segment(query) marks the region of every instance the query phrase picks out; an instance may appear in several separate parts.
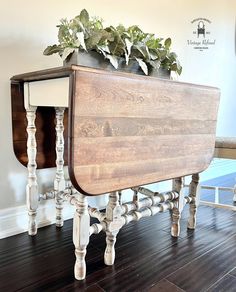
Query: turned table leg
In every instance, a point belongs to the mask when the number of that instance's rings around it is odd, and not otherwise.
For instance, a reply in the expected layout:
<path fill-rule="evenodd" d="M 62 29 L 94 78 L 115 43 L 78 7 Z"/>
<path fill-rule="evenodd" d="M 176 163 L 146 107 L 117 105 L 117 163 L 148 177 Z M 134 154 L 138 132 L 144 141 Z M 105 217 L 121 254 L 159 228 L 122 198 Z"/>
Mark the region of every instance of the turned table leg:
<path fill-rule="evenodd" d="M 64 115 L 65 108 L 60 108 L 56 107 L 55 109 L 56 115 L 56 128 L 55 126 L 56 134 L 56 176 L 54 182 L 55 199 L 56 205 L 56 226 L 58 227 L 62 227 L 63 225 L 63 217 L 62 213 L 63 207 L 63 199 L 61 195 L 60 197 L 60 192 L 64 191 L 65 190 L 65 186 L 64 169 L 63 170 L 64 164 L 64 137 L 63 135 L 64 127 L 63 123 Z"/>
<path fill-rule="evenodd" d="M 181 177 L 179 178 L 173 179 L 173 191 L 174 191 L 178 192 L 179 196 L 178 199 L 175 200 L 174 205 L 174 206 L 171 212 L 172 214 L 172 220 L 171 235 L 174 237 L 178 237 L 180 233 L 180 223 L 181 213 L 183 209 L 184 205 L 184 201 L 183 184 L 183 178 Z"/>
<path fill-rule="evenodd" d="M 29 235 L 35 235 L 37 232 L 36 214 L 38 206 L 39 199 L 37 179 L 36 172 L 37 166 L 36 161 L 37 145 L 35 136 L 36 130 L 35 124 L 36 112 L 37 107 L 31 107 L 26 109 L 27 127 L 27 131 L 28 135 L 27 140 L 27 148 L 28 162 L 27 166 L 28 172 L 28 182 L 26 188 L 26 202 L 28 210 L 29 217 L 28 230 Z"/>
<path fill-rule="evenodd" d="M 107 225 L 106 236 L 106 243 L 107 243 L 104 255 L 104 261 L 106 265 L 113 265 L 115 260 L 115 247 L 116 237 L 119 231 L 119 230 L 122 226 L 123 222 L 121 218 L 121 214 L 122 210 L 120 205 L 119 204 L 119 195 L 117 192 L 113 192 L 109 194 L 109 201 L 106 210 L 106 221 Z"/>
<path fill-rule="evenodd" d="M 86 263 L 85 259 L 86 253 L 86 249 L 89 242 L 89 235 L 90 219 L 88 211 L 88 207 L 87 200 L 86 196 L 79 194 L 78 197 L 78 202 L 76 205 L 77 208 L 74 216 L 73 227 L 73 242 L 75 246 L 75 250 L 76 260 L 74 268 L 74 272 L 76 280 L 81 280 L 85 278 L 86 274 Z"/>
<path fill-rule="evenodd" d="M 192 178 L 189 188 L 189 197 L 193 198 L 192 199 L 189 205 L 189 213 L 188 228 L 191 229 L 195 229 L 196 225 L 196 218 L 197 208 L 199 204 L 200 196 L 199 176 L 199 175 L 200 174 L 194 174 L 193 173 Z"/>

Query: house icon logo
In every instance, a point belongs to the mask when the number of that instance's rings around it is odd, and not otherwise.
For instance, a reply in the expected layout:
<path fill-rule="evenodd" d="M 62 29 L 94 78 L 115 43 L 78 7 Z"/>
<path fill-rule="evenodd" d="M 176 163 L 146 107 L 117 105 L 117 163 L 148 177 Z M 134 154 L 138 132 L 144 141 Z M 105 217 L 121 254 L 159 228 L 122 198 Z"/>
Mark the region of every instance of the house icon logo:
<path fill-rule="evenodd" d="M 200 38 L 206 38 L 208 34 L 209 35 L 210 35 L 209 26 L 210 28 L 211 21 L 209 19 L 203 18 L 198 18 L 193 20 L 192 19 L 191 23 L 194 24 L 195 29 L 193 30 L 193 34 L 197 36 L 198 40 Z"/>
<path fill-rule="evenodd" d="M 210 20 L 205 18 L 197 18 L 191 21 L 192 27 L 192 34 L 188 40 L 187 41 L 187 45 L 191 47 L 195 50 L 202 51 L 207 51 L 215 45 L 216 41 L 215 39 L 212 39 L 210 28 L 211 28 L 212 24 Z"/>
<path fill-rule="evenodd" d="M 203 35 L 204 39 L 205 37 L 205 25 L 203 21 L 202 20 L 198 22 L 197 31 L 197 36 L 199 39 L 199 35 Z"/>

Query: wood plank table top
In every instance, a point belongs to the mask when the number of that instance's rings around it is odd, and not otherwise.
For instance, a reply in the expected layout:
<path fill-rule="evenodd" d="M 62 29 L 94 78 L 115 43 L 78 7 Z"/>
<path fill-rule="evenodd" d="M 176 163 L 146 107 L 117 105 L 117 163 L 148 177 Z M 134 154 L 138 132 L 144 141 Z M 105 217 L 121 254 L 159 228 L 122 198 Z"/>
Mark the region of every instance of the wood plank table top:
<path fill-rule="evenodd" d="M 65 159 L 68 164 L 70 176 L 74 185 L 82 192 L 86 194 L 95 195 L 190 174 L 202 171 L 209 165 L 214 153 L 216 121 L 220 94 L 217 88 L 196 85 L 125 73 L 107 71 L 76 66 L 60 68 L 18 75 L 12 78 L 13 139 L 15 152 L 18 158 L 23 164 L 27 164 L 26 147 L 26 142 L 24 110 L 24 97 L 23 86 L 25 82 L 32 82 L 65 77 L 70 77 L 69 102 L 69 117 L 65 117 L 65 135 L 68 139 L 65 144 Z M 55 165 L 55 152 L 52 134 L 54 130 L 53 109 L 49 108 L 39 107 L 36 120 L 38 152 L 37 161 L 38 167 L 50 167 Z M 16 148 L 17 143 L 21 143 L 21 147 Z"/>
<path fill-rule="evenodd" d="M 84 194 L 95 195 L 117 190 L 151 183 L 200 172 L 207 168 L 212 159 L 214 151 L 216 123 L 219 100 L 219 90 L 215 88 L 196 85 L 149 77 L 78 67 L 74 74 L 73 93 L 69 109 L 70 122 L 69 129 L 70 148 L 69 153 L 69 172 L 74 186 Z"/>

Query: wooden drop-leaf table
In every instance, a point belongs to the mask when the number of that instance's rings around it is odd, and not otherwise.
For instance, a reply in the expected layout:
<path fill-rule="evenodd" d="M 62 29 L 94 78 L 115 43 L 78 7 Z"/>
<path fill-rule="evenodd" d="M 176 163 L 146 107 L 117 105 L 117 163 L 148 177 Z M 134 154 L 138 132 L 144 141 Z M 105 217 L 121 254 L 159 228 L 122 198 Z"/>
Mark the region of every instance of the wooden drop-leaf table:
<path fill-rule="evenodd" d="M 28 168 L 28 183 L 26 187 L 27 204 L 29 215 L 29 235 L 37 234 L 36 215 L 39 199 L 36 169 L 56 166 L 56 173 L 52 195 L 56 200 L 56 226 L 63 226 L 62 211 L 62 203 L 65 198 L 76 206 L 73 235 L 76 256 L 75 271 L 75 279 L 84 279 L 86 271 L 85 257 L 90 235 L 105 230 L 107 246 L 104 257 L 105 263 L 111 266 L 114 262 L 116 236 L 122 226 L 134 220 L 168 210 L 172 213 L 171 236 L 178 236 L 181 211 L 186 203 L 190 204 L 189 228 L 195 228 L 199 173 L 208 167 L 212 159 L 214 151 L 217 114 L 219 102 L 219 90 L 215 88 L 125 73 L 107 71 L 72 65 L 73 66 L 50 69 L 14 76 L 11 80 L 13 139 L 14 151 L 19 161 Z M 109 193 L 109 200 L 105 213 L 87 205 L 86 197 Z M 158 193 L 141 186 L 173 178 L 173 187 L 170 192 Z M 122 204 L 120 200 L 121 190 L 130 188 L 134 191 L 133 201 Z M 182 178 L 186 175 L 193 175 L 188 196 L 184 196 Z M 68 165 L 69 174 L 72 187 L 66 187 L 63 168 L 64 164 Z M 90 226 L 90 216 L 96 217 L 100 222 Z M 145 197 L 139 198 L 139 192 Z M 56 121 L 54 126 L 54 110 Z"/>

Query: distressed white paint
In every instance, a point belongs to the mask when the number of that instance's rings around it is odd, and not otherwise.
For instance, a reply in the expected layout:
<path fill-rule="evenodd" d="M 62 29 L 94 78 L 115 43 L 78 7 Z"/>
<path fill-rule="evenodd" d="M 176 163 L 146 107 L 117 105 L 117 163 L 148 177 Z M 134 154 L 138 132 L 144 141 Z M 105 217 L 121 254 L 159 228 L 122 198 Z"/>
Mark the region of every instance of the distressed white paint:
<path fill-rule="evenodd" d="M 75 250 L 76 260 L 74 268 L 74 272 L 76 280 L 81 280 L 85 278 L 86 272 L 86 265 L 85 258 L 87 250 L 86 249 L 89 242 L 89 232 L 90 218 L 88 213 L 88 209 L 87 200 L 86 196 L 79 194 L 77 203 L 78 202 L 76 206 L 76 211 L 74 216 L 73 227 L 73 242 L 75 246 Z"/>
<path fill-rule="evenodd" d="M 29 235 L 35 235 L 37 232 L 37 228 L 36 217 L 38 205 L 39 197 L 38 191 L 38 187 L 36 171 L 37 166 L 36 161 L 37 147 L 35 134 L 36 132 L 35 122 L 36 114 L 37 107 L 30 107 L 26 109 L 27 127 L 27 150 L 28 162 L 27 166 L 28 172 L 28 182 L 26 186 L 26 202 L 28 210 L 29 218 L 28 229 Z"/>
<path fill-rule="evenodd" d="M 64 114 L 65 108 L 56 107 L 55 109 L 56 115 L 56 128 L 55 126 L 56 134 L 56 176 L 54 182 L 55 199 L 56 205 L 56 226 L 58 227 L 62 227 L 63 225 L 63 212 L 62 214 L 63 206 L 63 201 L 59 193 L 64 191 L 66 186 L 65 180 L 64 169 L 64 138 L 63 134 L 64 130 L 64 123 L 63 125 Z"/>
<path fill-rule="evenodd" d="M 68 107 L 69 87 L 69 78 L 67 77 L 68 78 L 50 79 L 52 80 L 37 81 L 29 83 L 28 84 L 28 95 L 29 103 L 33 106 L 45 106 Z"/>
<path fill-rule="evenodd" d="M 183 209 L 185 202 L 184 198 L 183 185 L 183 180 L 180 176 L 180 178 L 173 179 L 173 185 L 172 189 L 179 194 L 179 196 L 174 202 L 174 207 L 172 210 L 172 218 L 171 235 L 174 237 L 178 237 L 180 233 L 180 223 L 181 213 Z"/>
<path fill-rule="evenodd" d="M 196 218 L 197 208 L 199 204 L 200 196 L 200 191 L 199 178 L 199 174 L 196 174 L 192 175 L 192 180 L 189 187 L 189 198 L 190 196 L 192 200 L 189 206 L 189 213 L 190 211 L 188 222 L 188 228 L 191 229 L 195 229 L 196 225 Z"/>
<path fill-rule="evenodd" d="M 101 212 L 95 208 L 88 207 L 86 197 L 74 191 L 73 187 L 65 190 L 64 194 L 60 194 L 64 198 L 72 205 L 76 206 L 76 211 L 74 216 L 73 229 L 73 240 L 75 247 L 76 260 L 74 270 L 75 278 L 82 281 L 86 276 L 86 263 L 85 258 L 89 241 L 89 236 L 93 234 L 97 234 L 102 231 L 106 232 L 106 247 L 104 255 L 104 262 L 108 265 L 113 265 L 115 260 L 115 246 L 117 234 L 122 226 L 126 225 L 132 221 L 137 221 L 144 217 L 152 216 L 160 212 L 164 212 L 168 210 L 172 210 L 172 225 L 171 234 L 176 237 L 179 236 L 180 228 L 180 224 L 179 220 L 184 206 L 188 202 L 190 205 L 189 228 L 195 228 L 196 216 L 196 208 L 198 204 L 197 189 L 199 175 L 197 174 L 192 176 L 192 182 L 190 186 L 189 196 L 185 197 L 183 196 L 182 185 L 183 187 L 182 178 L 173 179 L 173 189 L 171 192 L 163 193 L 156 193 L 144 188 L 134 188 L 135 198 L 133 201 L 120 205 L 120 192 L 113 192 L 109 194 L 109 201 L 106 208 L 106 213 Z M 96 223 L 90 226 L 90 221 L 89 216 L 99 219 L 100 223 Z M 139 200 L 138 197 L 138 189 L 148 197 L 146 197 Z"/>
<path fill-rule="evenodd" d="M 116 237 L 119 231 L 119 230 L 122 226 L 122 221 L 121 217 L 122 211 L 121 207 L 119 203 L 119 196 L 118 192 L 113 192 L 109 194 L 109 201 L 106 210 L 106 221 L 107 225 L 106 232 L 106 247 L 104 255 L 104 261 L 106 265 L 113 265 L 115 258 L 115 247 Z"/>

